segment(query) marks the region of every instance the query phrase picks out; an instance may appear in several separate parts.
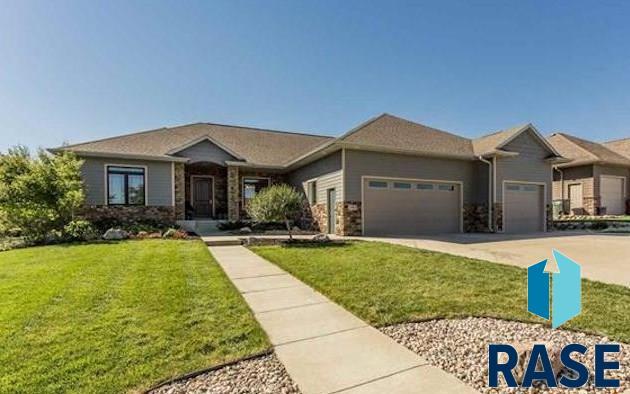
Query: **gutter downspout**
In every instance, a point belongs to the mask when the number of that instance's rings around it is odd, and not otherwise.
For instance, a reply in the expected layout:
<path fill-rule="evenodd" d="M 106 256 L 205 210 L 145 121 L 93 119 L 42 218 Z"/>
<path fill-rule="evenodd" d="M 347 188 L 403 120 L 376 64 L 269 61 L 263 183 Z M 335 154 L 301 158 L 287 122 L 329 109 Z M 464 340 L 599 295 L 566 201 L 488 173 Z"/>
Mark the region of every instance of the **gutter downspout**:
<path fill-rule="evenodd" d="M 488 227 L 491 232 L 494 232 L 494 227 L 492 222 L 493 212 L 492 192 L 493 186 L 492 180 L 493 170 L 492 162 L 489 161 L 481 156 L 478 156 L 479 160 L 484 163 L 488 165 Z"/>
<path fill-rule="evenodd" d="M 552 166 L 552 168 L 560 173 L 561 191 L 561 202 L 562 212 L 564 215 L 565 211 L 565 206 L 564 179 L 564 175 L 562 170 L 556 166 Z M 553 178 L 552 181 L 553 183 Z"/>

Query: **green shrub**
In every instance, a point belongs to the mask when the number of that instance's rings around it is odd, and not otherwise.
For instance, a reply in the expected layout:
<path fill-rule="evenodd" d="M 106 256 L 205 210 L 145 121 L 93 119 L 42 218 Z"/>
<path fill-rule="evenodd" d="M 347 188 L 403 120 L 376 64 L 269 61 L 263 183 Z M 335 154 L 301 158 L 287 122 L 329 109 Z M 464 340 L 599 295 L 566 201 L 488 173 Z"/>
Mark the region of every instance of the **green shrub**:
<path fill-rule="evenodd" d="M 6 226 L 19 229 L 25 240 L 30 243 L 37 243 L 46 242 L 51 240 L 56 241 L 64 226 L 73 220 L 77 210 L 83 205 L 84 195 L 80 173 L 82 162 L 73 154 L 68 152 L 55 155 L 51 155 L 41 149 L 35 157 L 31 156 L 27 148 L 18 146 L 10 149 L 6 155 L 0 155 L 0 214 L 7 222 Z"/>
<path fill-rule="evenodd" d="M 100 238 L 100 233 L 89 221 L 83 220 L 74 220 L 66 225 L 64 228 L 64 235 L 68 240 L 77 241 L 85 241 L 94 240 Z"/>
<path fill-rule="evenodd" d="M 302 212 L 303 200 L 303 195 L 294 188 L 285 184 L 271 186 L 262 190 L 252 198 L 247 207 L 247 213 L 252 217 L 255 222 L 281 222 L 285 223 L 290 239 L 292 239 L 291 226 L 291 222 L 299 217 Z"/>

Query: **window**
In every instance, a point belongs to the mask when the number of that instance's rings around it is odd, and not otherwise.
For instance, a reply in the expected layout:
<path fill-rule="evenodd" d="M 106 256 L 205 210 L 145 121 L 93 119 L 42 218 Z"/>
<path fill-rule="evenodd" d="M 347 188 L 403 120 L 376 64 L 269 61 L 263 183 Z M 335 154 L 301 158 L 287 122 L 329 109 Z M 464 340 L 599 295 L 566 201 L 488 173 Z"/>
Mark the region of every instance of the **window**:
<path fill-rule="evenodd" d="M 395 182 L 394 181 L 393 186 L 395 189 L 411 189 L 411 185 L 410 183 L 400 182 Z"/>
<path fill-rule="evenodd" d="M 435 187 L 431 184 L 417 184 L 416 187 L 419 190 L 433 190 L 434 188 Z"/>
<path fill-rule="evenodd" d="M 507 185 L 507 190 L 512 191 L 519 191 L 520 189 L 521 188 L 517 185 Z"/>
<path fill-rule="evenodd" d="M 453 185 L 439 185 L 438 188 L 439 190 L 444 191 L 453 191 L 455 190 L 455 186 Z"/>
<path fill-rule="evenodd" d="M 387 188 L 388 185 L 386 181 L 369 181 L 368 185 L 372 188 Z"/>
<path fill-rule="evenodd" d="M 316 192 L 317 186 L 316 181 L 310 181 L 312 182 L 308 182 L 307 187 L 308 199 L 310 204 L 312 205 L 316 204 L 317 198 Z"/>
<path fill-rule="evenodd" d="M 533 192 L 537 191 L 538 189 L 538 187 L 534 185 L 524 185 L 523 188 L 524 191 Z"/>
<path fill-rule="evenodd" d="M 243 178 L 243 189 L 242 193 L 243 197 L 243 204 L 245 208 L 249 201 L 259 192 L 264 188 L 269 186 L 269 178 Z"/>
<path fill-rule="evenodd" d="M 145 169 L 140 167 L 107 166 L 107 185 L 108 205 L 145 205 Z"/>

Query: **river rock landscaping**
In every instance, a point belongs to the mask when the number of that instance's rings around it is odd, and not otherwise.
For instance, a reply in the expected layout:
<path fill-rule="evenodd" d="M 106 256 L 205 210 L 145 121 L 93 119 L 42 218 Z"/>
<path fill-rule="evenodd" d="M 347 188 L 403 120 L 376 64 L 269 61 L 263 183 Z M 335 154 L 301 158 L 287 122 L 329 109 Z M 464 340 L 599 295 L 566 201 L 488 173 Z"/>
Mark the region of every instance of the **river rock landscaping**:
<path fill-rule="evenodd" d="M 570 343 L 579 343 L 585 345 L 589 350 L 583 357 L 573 353 L 572 357 L 583 362 L 593 371 L 593 346 L 598 343 L 612 342 L 606 337 L 559 329 L 553 330 L 538 324 L 525 323 L 489 318 L 465 318 L 436 320 L 414 323 L 407 323 L 384 327 L 380 329 L 399 343 L 426 358 L 428 362 L 450 373 L 483 393 L 497 393 L 506 391 L 507 387 L 493 388 L 488 387 L 488 345 L 492 343 L 503 343 L 515 345 L 534 342 L 547 344 L 552 347 L 561 347 Z M 618 356 L 621 368 L 617 371 L 607 371 L 607 377 L 620 379 L 620 388 L 608 389 L 594 389 L 592 373 L 586 386 L 579 389 L 554 388 L 550 389 L 541 384 L 531 389 L 509 389 L 512 393 L 621 393 L 630 388 L 630 345 L 621 343 L 621 351 Z"/>
<path fill-rule="evenodd" d="M 300 394 L 299 390 L 275 355 L 272 354 L 238 362 L 188 379 L 161 386 L 149 393 L 154 394 L 203 393 L 222 394 L 250 394 Z"/>

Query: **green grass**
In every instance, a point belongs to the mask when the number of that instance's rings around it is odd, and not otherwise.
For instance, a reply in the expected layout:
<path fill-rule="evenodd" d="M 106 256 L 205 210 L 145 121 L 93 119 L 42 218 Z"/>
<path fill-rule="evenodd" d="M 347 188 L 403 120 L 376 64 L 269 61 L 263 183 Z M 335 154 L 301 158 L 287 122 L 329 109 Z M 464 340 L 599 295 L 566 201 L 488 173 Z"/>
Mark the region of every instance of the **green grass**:
<path fill-rule="evenodd" d="M 201 241 L 177 241 L 149 240 L 65 246 L 53 246 L 22 249 L 0 253 L 0 392 L 40 392 L 118 393 L 142 390 L 164 379 L 258 352 L 269 348 L 268 340 L 244 302 Z"/>
<path fill-rule="evenodd" d="M 447 317 L 485 316 L 542 323 L 542 319 L 537 318 L 527 312 L 526 289 L 526 269 L 383 243 L 371 242 L 353 242 L 343 246 L 301 247 L 260 246 L 250 248 L 255 252 L 278 265 L 328 296 L 371 324 L 378 326 L 410 321 Z M 616 340 L 630 342 L 630 288 L 584 280 L 582 313 L 562 327 L 605 334 Z"/>

